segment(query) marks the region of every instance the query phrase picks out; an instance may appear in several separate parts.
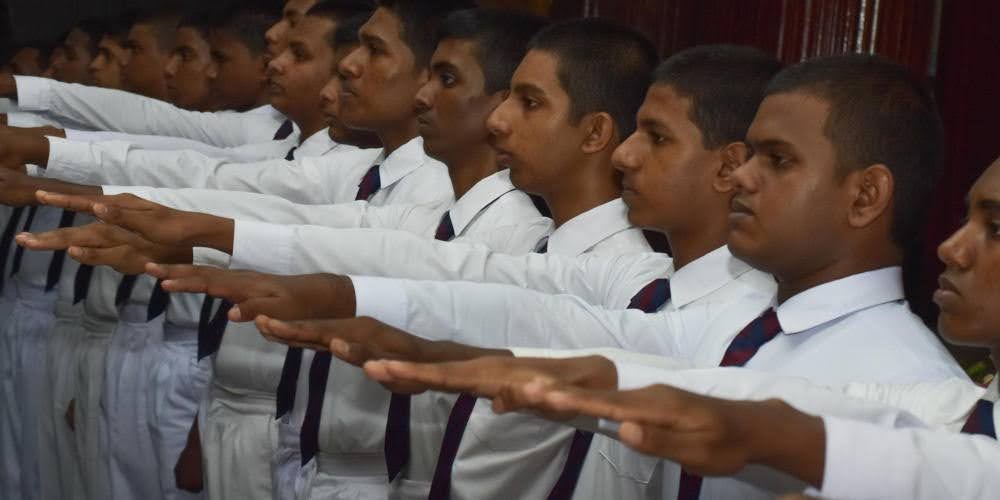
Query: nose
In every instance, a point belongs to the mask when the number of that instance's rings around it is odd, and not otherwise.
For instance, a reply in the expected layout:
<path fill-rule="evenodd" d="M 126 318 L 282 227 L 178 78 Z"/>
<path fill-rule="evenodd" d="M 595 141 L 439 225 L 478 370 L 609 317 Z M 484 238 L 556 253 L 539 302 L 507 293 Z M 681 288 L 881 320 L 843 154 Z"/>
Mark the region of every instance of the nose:
<path fill-rule="evenodd" d="M 332 77 L 320 91 L 320 97 L 325 107 L 326 106 L 333 105 L 338 102 L 340 89 L 339 80 L 337 77 Z"/>
<path fill-rule="evenodd" d="M 749 193 L 756 192 L 759 187 L 759 168 L 756 164 L 757 162 L 756 157 L 751 157 L 745 162 L 734 170 L 730 177 L 730 181 L 733 188 L 737 193 Z"/>
<path fill-rule="evenodd" d="M 640 132 L 636 131 L 614 150 L 612 157 L 612 163 L 615 168 L 622 172 L 638 170 L 640 164 L 639 158 L 640 156 L 639 151 L 641 139 Z"/>
<path fill-rule="evenodd" d="M 415 96 L 415 111 L 419 114 L 429 111 L 433 106 L 437 86 L 434 79 L 432 78 L 419 89 Z"/>
<path fill-rule="evenodd" d="M 512 102 L 509 96 L 491 113 L 487 120 L 487 128 L 492 135 L 499 137 L 510 135 L 510 121 L 508 118 L 508 112 Z"/>
<path fill-rule="evenodd" d="M 973 230 L 970 222 L 967 222 L 946 240 L 940 244 L 937 250 L 939 259 L 949 268 L 964 270 L 968 269 L 974 261 L 975 252 L 973 248 L 973 242 L 970 234 Z"/>
<path fill-rule="evenodd" d="M 361 51 L 364 50 L 360 47 L 357 47 L 345 56 L 338 65 L 338 73 L 342 78 L 349 79 L 358 79 L 361 75 L 361 67 L 360 60 L 362 56 Z"/>
<path fill-rule="evenodd" d="M 164 71 L 167 78 L 172 78 L 176 75 L 180 62 L 180 57 L 177 55 L 172 55 L 169 59 Z"/>
<path fill-rule="evenodd" d="M 270 75 L 277 74 L 281 75 L 285 73 L 286 65 L 289 55 L 288 49 L 282 52 L 276 57 L 270 60 L 267 65 L 268 73 Z"/>

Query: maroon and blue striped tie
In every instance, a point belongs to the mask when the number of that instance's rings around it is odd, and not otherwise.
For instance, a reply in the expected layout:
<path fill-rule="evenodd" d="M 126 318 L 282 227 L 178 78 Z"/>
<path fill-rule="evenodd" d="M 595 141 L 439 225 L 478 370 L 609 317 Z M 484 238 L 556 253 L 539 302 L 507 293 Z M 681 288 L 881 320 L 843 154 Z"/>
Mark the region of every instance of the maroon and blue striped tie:
<path fill-rule="evenodd" d="M 778 319 L 776 312 L 773 308 L 769 309 L 743 329 L 731 342 L 719 366 L 726 367 L 742 367 L 756 354 L 761 347 L 783 331 Z M 703 480 L 702 476 L 690 474 L 682 469 L 678 494 L 678 500 L 695 500 L 699 498 Z"/>
<path fill-rule="evenodd" d="M 410 395 L 392 393 L 388 410 L 384 444 L 384 451 L 389 481 L 393 481 L 408 462 L 410 451 L 410 411 L 411 399 Z M 456 236 L 449 210 L 441 218 L 435 232 L 435 239 L 441 241 L 451 241 Z"/>
<path fill-rule="evenodd" d="M 961 433 L 985 435 L 992 438 L 997 439 L 994 417 L 994 403 L 986 400 L 979 400 L 973 410 L 962 429 Z"/>
<path fill-rule="evenodd" d="M 381 189 L 380 174 L 379 169 L 381 165 L 373 165 L 366 173 L 359 184 L 355 199 L 357 201 L 367 201 L 376 193 Z"/>

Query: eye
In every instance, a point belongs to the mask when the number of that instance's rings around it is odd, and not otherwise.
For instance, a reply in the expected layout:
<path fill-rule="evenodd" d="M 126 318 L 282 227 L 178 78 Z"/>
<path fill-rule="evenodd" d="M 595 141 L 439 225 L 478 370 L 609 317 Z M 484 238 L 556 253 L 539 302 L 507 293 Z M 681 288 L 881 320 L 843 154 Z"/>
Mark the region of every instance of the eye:
<path fill-rule="evenodd" d="M 987 225 L 991 238 L 998 240 L 1000 240 L 1000 220 L 991 220 Z"/>
<path fill-rule="evenodd" d="M 664 136 L 650 130 L 647 134 L 652 144 L 657 145 L 662 145 L 667 142 L 667 138 Z"/>
<path fill-rule="evenodd" d="M 536 109 L 540 105 L 539 101 L 529 97 L 522 97 L 522 104 L 525 109 L 531 110 Z"/>
<path fill-rule="evenodd" d="M 446 72 L 442 72 L 439 76 L 440 80 L 442 84 L 445 88 L 451 88 L 457 83 L 457 79 L 451 74 Z"/>

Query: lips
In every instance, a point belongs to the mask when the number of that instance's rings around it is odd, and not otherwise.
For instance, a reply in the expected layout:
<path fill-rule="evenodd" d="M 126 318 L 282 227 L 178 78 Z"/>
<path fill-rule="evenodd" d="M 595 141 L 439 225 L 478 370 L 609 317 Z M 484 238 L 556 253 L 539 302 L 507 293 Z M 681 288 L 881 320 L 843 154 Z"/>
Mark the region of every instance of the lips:
<path fill-rule="evenodd" d="M 751 215 L 753 214 L 752 210 L 743 202 L 738 199 L 739 198 L 734 197 L 731 202 L 730 210 L 732 214 Z"/>
<path fill-rule="evenodd" d="M 958 289 L 954 284 L 953 281 L 943 274 L 939 278 L 938 282 L 940 290 L 951 292 L 961 296 L 961 294 Z"/>

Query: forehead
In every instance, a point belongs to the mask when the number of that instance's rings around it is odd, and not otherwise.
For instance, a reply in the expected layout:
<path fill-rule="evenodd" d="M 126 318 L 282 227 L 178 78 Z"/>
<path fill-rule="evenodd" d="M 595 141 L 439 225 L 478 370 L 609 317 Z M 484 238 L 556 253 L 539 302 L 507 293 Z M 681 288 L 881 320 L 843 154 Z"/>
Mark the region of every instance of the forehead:
<path fill-rule="evenodd" d="M 378 38 L 387 43 L 406 45 L 402 37 L 403 33 L 403 26 L 401 21 L 397 15 L 391 10 L 384 7 L 379 7 L 359 30 L 359 34 L 364 37 L 371 37 Z"/>
<path fill-rule="evenodd" d="M 691 105 L 691 99 L 678 93 L 672 86 L 664 84 L 655 84 L 650 87 L 636 117 L 641 121 L 651 121 L 672 126 L 681 126 L 685 124 L 695 126 L 690 119 L 689 113 Z"/>
<path fill-rule="evenodd" d="M 530 50 L 517 68 L 512 78 L 512 88 L 522 85 L 527 85 L 535 87 L 551 97 L 563 96 L 568 99 L 568 95 L 558 79 L 559 62 L 557 57 L 550 52 L 538 50 Z"/>
<path fill-rule="evenodd" d="M 305 16 L 296 26 L 289 35 L 290 42 L 296 42 L 311 45 L 326 44 L 326 38 L 336 26 L 334 22 L 328 18 L 315 16 Z"/>
<path fill-rule="evenodd" d="M 78 29 L 72 29 L 68 34 L 65 40 L 65 45 L 79 46 L 87 44 L 90 38 L 88 34 Z"/>
<path fill-rule="evenodd" d="M 970 199 L 974 202 L 984 200 L 1000 200 L 1000 158 L 992 163 L 975 183 L 970 191 Z"/>
<path fill-rule="evenodd" d="M 825 132 L 825 128 L 829 111 L 829 104 L 820 98 L 804 93 L 793 92 L 775 94 L 764 98 L 746 136 L 751 143 L 778 141 L 785 142 L 804 150 L 815 148 L 824 143 L 833 148 Z"/>
<path fill-rule="evenodd" d="M 203 44 L 208 43 L 200 31 L 190 26 L 180 26 L 176 33 L 177 45 L 182 45 Z"/>
<path fill-rule="evenodd" d="M 444 64 L 450 64 L 464 71 L 482 70 L 476 57 L 478 45 L 475 41 L 464 39 L 444 39 L 437 46 L 431 60 L 431 65 Z"/>
<path fill-rule="evenodd" d="M 135 23 L 129 31 L 128 38 L 131 41 L 148 41 L 153 39 L 155 35 L 153 25 L 146 23 Z"/>
<path fill-rule="evenodd" d="M 318 0 L 288 0 L 284 6 L 283 13 L 285 16 L 294 15 L 302 15 L 316 4 Z"/>

